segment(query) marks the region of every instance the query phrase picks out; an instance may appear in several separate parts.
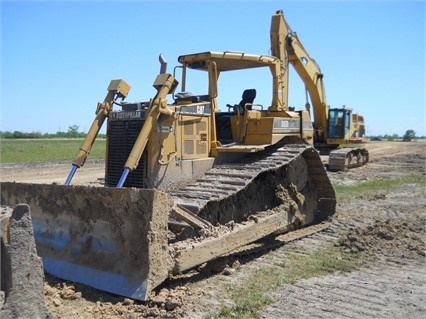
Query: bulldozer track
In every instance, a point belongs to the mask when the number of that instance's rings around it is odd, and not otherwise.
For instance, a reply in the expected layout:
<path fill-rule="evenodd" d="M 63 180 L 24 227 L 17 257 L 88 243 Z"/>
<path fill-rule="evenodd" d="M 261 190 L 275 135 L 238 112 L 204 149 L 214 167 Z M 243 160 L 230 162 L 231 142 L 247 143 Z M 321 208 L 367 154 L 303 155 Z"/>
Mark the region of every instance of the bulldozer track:
<path fill-rule="evenodd" d="M 193 268 L 201 263 L 211 260 L 213 256 L 225 256 L 236 251 L 251 250 L 246 245 L 257 242 L 262 242 L 262 237 L 269 237 L 273 234 L 285 233 L 312 224 L 318 223 L 335 213 L 335 195 L 317 151 L 310 145 L 282 146 L 272 147 L 258 153 L 252 153 L 243 160 L 229 164 L 216 165 L 195 182 L 168 193 L 173 197 L 178 210 L 171 217 L 183 220 L 196 228 L 204 228 L 201 222 L 206 220 L 212 227 L 207 226 L 207 232 L 202 232 L 202 237 L 207 236 L 205 240 L 189 246 L 185 239 L 178 235 L 176 243 L 173 239 L 175 265 L 172 270 L 174 274 Z M 197 242 L 197 236 L 190 235 Z M 218 225 L 225 225 L 224 229 Z M 193 217 L 201 219 L 196 221 Z M 220 238 L 215 237 L 220 233 Z"/>
<path fill-rule="evenodd" d="M 194 183 L 187 185 L 177 191 L 169 192 L 178 202 L 182 201 L 184 206 L 194 206 L 201 207 L 211 200 L 216 200 L 230 195 L 230 192 L 237 192 L 242 189 L 252 181 L 263 171 L 280 167 L 289 163 L 302 153 L 306 148 L 306 146 L 292 146 L 282 147 L 262 158 L 257 154 L 245 159 L 244 162 L 216 165 L 210 170 L 206 172 L 202 178 L 197 179 Z"/>
<path fill-rule="evenodd" d="M 255 180 L 259 175 L 265 172 L 270 172 L 291 164 L 300 156 L 304 156 L 309 170 L 309 177 L 319 187 L 323 185 L 324 173 L 322 163 L 314 159 L 306 151 L 310 148 L 313 152 L 317 152 L 310 146 L 302 144 L 300 145 L 287 145 L 277 148 L 271 147 L 265 152 L 254 153 L 240 161 L 236 163 L 222 164 L 216 165 L 195 181 L 177 190 L 168 192 L 174 199 L 176 203 L 183 206 L 197 214 L 210 202 L 222 200 L 228 198 L 242 190 Z M 328 188 L 325 193 L 329 192 Z"/>

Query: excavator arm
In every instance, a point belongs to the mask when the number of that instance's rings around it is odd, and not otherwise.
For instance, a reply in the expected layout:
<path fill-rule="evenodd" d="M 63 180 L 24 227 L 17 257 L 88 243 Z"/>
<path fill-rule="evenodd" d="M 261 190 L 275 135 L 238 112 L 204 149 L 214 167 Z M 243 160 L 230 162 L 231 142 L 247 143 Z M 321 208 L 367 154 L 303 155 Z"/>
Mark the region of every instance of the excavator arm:
<path fill-rule="evenodd" d="M 286 39 L 287 35 L 290 31 L 288 24 L 285 21 L 283 17 L 283 11 L 279 10 L 272 16 L 270 32 L 271 52 L 272 56 L 277 57 L 280 61 L 279 68 L 279 72 L 274 72 L 273 85 L 274 90 L 273 95 L 274 96 L 272 104 L 274 106 L 274 101 L 280 101 L 282 102 L 277 104 L 285 110 L 288 110 L 288 85 L 289 81 L 288 62 L 288 54 L 285 48 Z"/>
<path fill-rule="evenodd" d="M 325 130 L 327 126 L 327 118 L 328 108 L 326 103 L 326 99 L 323 81 L 323 75 L 318 65 L 313 58 L 312 59 L 304 48 L 297 35 L 293 32 L 288 34 L 286 42 L 289 54 L 289 61 L 292 65 L 304 83 L 309 94 L 314 110 L 314 119 L 313 123 L 315 128 Z"/>
<path fill-rule="evenodd" d="M 280 59 L 281 63 L 281 82 L 280 89 L 283 93 L 282 94 L 285 98 L 285 105 L 288 105 L 288 65 L 291 64 L 294 68 L 304 83 L 309 94 L 314 108 L 314 119 L 313 123 L 316 130 L 326 131 L 328 112 L 323 81 L 323 75 L 318 65 L 315 61 L 308 53 L 299 39 L 296 33 L 292 31 L 290 27 L 284 18 L 284 14 L 282 10 L 278 10 L 272 17 L 270 35 L 272 55 Z M 307 108 L 309 112 L 309 104 Z"/>

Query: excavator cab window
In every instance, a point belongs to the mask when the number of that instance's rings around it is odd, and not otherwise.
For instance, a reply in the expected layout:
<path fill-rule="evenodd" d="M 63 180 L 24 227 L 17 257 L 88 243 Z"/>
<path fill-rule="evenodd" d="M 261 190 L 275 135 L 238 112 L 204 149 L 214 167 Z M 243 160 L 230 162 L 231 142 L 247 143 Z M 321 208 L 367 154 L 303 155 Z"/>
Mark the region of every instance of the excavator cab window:
<path fill-rule="evenodd" d="M 333 138 L 340 139 L 344 138 L 346 134 L 350 129 L 351 111 L 347 109 L 329 109 L 329 119 L 328 134 L 329 138 Z"/>

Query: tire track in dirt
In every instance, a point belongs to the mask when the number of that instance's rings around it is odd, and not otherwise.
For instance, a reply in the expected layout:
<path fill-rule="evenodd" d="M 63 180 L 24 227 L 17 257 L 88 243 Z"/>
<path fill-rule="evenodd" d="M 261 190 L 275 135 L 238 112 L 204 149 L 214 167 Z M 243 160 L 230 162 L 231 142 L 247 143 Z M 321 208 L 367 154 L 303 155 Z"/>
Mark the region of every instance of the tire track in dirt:
<path fill-rule="evenodd" d="M 352 273 L 348 276 L 332 275 L 326 277 L 304 280 L 296 285 L 285 285 L 276 295 L 280 301 L 269 307 L 265 310 L 260 318 L 387 318 L 422 318 L 426 313 L 425 303 L 419 303 L 419 299 L 411 296 L 420 296 L 423 301 L 425 300 L 426 270 L 421 264 L 409 262 L 402 265 L 398 262 L 388 261 L 384 263 L 379 263 Z"/>
<path fill-rule="evenodd" d="M 380 196 L 364 197 L 340 205 L 330 228 L 282 248 L 283 259 L 287 252 L 296 252 L 308 255 L 328 243 L 338 242 L 343 234 L 358 234 L 360 247 L 367 250 L 367 254 L 374 257 L 374 261 L 370 261 L 362 268 L 347 275 L 332 275 L 303 280 L 294 285 L 285 285 L 272 295 L 278 300 L 262 312 L 261 318 L 275 319 L 284 318 L 395 318 L 415 319 L 426 317 L 426 301 L 425 231 L 426 201 L 423 188 L 415 185 L 405 185 L 393 190 L 384 190 Z M 401 158 L 397 161 L 386 161 L 387 170 L 392 172 L 392 167 L 399 166 L 398 170 L 392 174 L 424 173 L 425 166 L 422 158 L 412 165 L 405 165 Z M 382 175 L 378 171 L 375 176 Z"/>

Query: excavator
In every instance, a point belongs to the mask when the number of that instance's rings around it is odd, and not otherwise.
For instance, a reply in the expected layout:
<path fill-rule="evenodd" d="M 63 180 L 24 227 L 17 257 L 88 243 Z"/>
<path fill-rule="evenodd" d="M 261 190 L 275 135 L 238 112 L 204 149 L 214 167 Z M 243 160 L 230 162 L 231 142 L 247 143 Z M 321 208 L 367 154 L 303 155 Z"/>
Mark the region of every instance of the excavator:
<path fill-rule="evenodd" d="M 74 160 L 64 185 L 51 184 L 1 183 L 1 205 L 24 203 L 30 205 L 35 240 L 45 271 L 57 277 L 137 300 L 147 300 L 153 290 L 166 280 L 207 262 L 242 249 L 250 243 L 327 220 L 336 212 L 336 196 L 316 146 L 321 141 L 328 145 L 342 143 L 327 131 L 320 140 L 317 135 L 327 130 L 328 122 L 324 97 L 319 98 L 321 109 L 314 99 L 315 121 L 307 109 L 298 110 L 288 107 L 288 62 L 303 71 L 289 45 L 290 34 L 282 10 L 272 15 L 271 32 L 272 55 L 243 53 L 230 51 L 218 52 L 211 51 L 181 55 L 172 73 L 167 73 L 167 61 L 160 55 L 160 71 L 153 84 L 156 94 L 146 102 L 126 102 L 131 87 L 122 79 L 110 81 L 105 99 L 97 105 L 94 121 Z M 271 104 L 255 103 L 256 89 L 250 88 L 243 91 L 241 101 L 235 104 L 219 105 L 221 73 L 266 69 L 271 75 Z M 106 121 L 107 131 L 104 186 L 73 185 L 72 180 L 78 169 L 84 165 L 99 132 Z M 188 80 L 192 71 L 205 77 L 207 84 L 202 94 L 190 92 L 195 85 Z M 306 83 L 312 85 L 312 72 Z M 346 108 L 343 117 L 351 115 Z M 316 89 L 307 87 L 311 95 Z"/>
<path fill-rule="evenodd" d="M 327 104 L 324 83 L 323 79 L 324 75 L 316 61 L 311 57 L 303 45 L 298 36 L 290 27 L 286 21 L 281 19 L 282 11 L 277 11 L 272 18 L 271 37 L 271 47 L 272 55 L 279 57 L 281 61 L 284 61 L 283 77 L 286 82 L 285 88 L 288 96 L 288 83 L 289 79 L 288 66 L 290 63 L 304 84 L 306 89 L 306 100 L 305 108 L 310 113 L 312 103 L 313 109 L 314 146 L 322 154 L 329 155 L 328 164 L 329 171 L 339 171 L 361 166 L 365 165 L 368 161 L 369 157 L 368 151 L 364 148 L 354 147 L 340 147 L 354 144 L 367 143 L 365 136 L 366 128 L 363 116 L 359 114 L 355 114 L 352 109 L 344 107 L 342 108 L 330 108 Z M 309 103 L 308 96 L 310 97 L 311 103 Z"/>

